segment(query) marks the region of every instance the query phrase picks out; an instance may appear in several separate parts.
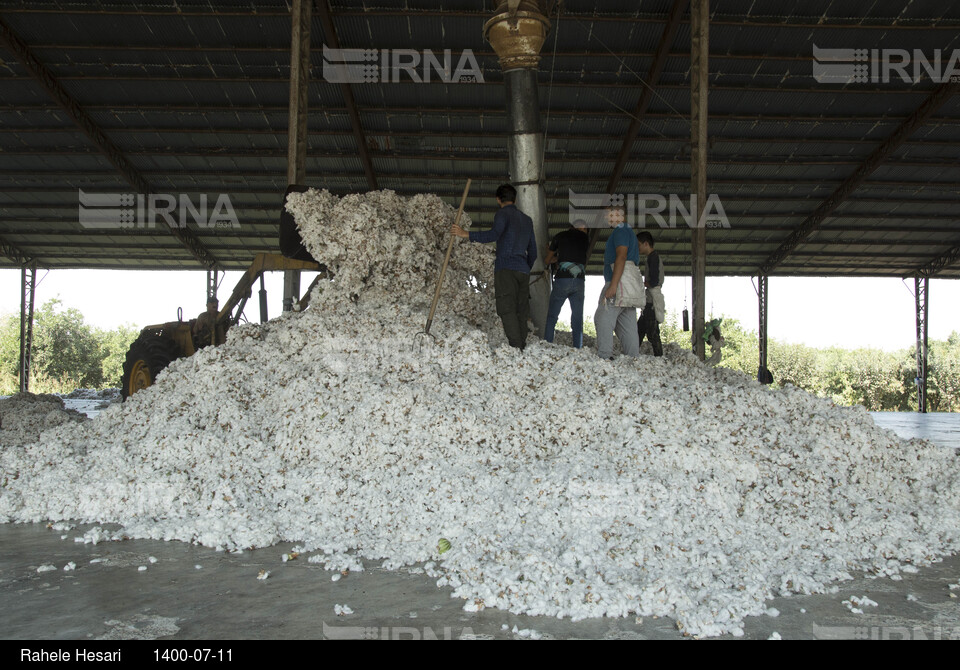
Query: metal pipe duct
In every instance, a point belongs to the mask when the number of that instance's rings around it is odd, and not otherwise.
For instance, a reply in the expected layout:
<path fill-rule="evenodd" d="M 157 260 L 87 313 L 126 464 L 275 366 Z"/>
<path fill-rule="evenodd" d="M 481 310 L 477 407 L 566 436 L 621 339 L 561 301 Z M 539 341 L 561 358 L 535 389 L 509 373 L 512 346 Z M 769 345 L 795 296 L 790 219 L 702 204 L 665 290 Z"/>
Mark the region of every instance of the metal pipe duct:
<path fill-rule="evenodd" d="M 543 137 L 541 129 L 537 74 L 540 58 L 540 50 L 546 38 L 550 25 L 538 2 L 526 0 L 503 0 L 498 7 L 496 15 L 484 24 L 484 36 L 497 53 L 504 76 L 507 98 L 507 112 L 509 133 L 507 143 L 511 182 L 518 191 L 517 207 L 532 218 L 538 251 L 538 259 L 531 274 L 531 293 L 530 312 L 539 335 L 543 337 L 550 292 L 550 279 L 543 263 L 549 239 L 545 192 L 543 186 Z"/>

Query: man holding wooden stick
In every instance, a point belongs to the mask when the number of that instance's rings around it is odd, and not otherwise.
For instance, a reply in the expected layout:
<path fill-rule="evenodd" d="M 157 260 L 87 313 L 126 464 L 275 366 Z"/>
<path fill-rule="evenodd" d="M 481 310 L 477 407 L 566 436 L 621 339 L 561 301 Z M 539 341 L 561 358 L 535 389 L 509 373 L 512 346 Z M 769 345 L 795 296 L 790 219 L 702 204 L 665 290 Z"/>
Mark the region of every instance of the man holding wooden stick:
<path fill-rule="evenodd" d="M 451 234 L 478 243 L 496 242 L 496 253 L 494 281 L 497 313 L 500 317 L 510 346 L 524 350 L 528 331 L 527 321 L 529 314 L 529 274 L 537 258 L 537 251 L 532 219 L 515 207 L 516 189 L 508 183 L 497 188 L 496 197 L 499 209 L 495 216 L 492 228 L 486 231 L 467 231 L 455 224 L 451 228 Z"/>

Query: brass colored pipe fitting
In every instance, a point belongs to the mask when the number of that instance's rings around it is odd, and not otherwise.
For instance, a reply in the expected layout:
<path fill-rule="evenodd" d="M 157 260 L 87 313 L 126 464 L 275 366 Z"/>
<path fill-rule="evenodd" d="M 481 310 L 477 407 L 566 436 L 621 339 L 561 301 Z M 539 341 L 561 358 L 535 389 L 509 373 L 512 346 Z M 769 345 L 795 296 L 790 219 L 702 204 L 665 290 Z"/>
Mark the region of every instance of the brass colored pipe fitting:
<path fill-rule="evenodd" d="M 521 0 L 516 11 L 512 13 L 507 7 L 508 2 L 502 2 L 498 8 L 499 13 L 484 24 L 483 31 L 484 37 L 491 45 L 497 54 L 503 71 L 521 68 L 537 69 L 539 65 L 540 53 L 550 27 L 548 19 L 542 14 L 538 3 L 531 0 Z"/>

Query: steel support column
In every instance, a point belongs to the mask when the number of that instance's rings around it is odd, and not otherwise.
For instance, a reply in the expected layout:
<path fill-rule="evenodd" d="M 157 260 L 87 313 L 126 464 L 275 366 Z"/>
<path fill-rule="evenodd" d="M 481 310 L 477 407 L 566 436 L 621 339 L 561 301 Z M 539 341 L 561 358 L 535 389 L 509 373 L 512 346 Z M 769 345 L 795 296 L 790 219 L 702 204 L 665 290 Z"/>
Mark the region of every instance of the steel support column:
<path fill-rule="evenodd" d="M 691 63 L 690 67 L 691 97 L 691 193 L 696 196 L 696 215 L 697 223 L 691 233 L 692 277 L 692 339 L 693 351 L 700 360 L 705 360 L 705 343 L 703 339 L 705 327 L 705 294 L 706 232 L 702 217 L 707 197 L 706 183 L 707 151 L 707 125 L 709 29 L 709 0 L 691 0 L 690 6 L 691 42 Z"/>
<path fill-rule="evenodd" d="M 929 278 L 915 277 L 916 324 L 916 331 L 917 337 L 916 354 L 917 372 L 916 381 L 918 392 L 918 412 L 927 413 L 928 332 L 929 284 Z"/>
<path fill-rule="evenodd" d="M 265 288 L 264 274 L 261 274 L 260 279 L 259 301 L 260 311 L 260 322 L 263 323 L 267 322 L 269 318 L 268 313 L 267 292 Z"/>
<path fill-rule="evenodd" d="M 765 384 L 769 383 L 768 366 L 768 305 L 769 277 L 765 276 L 758 277 L 759 328 L 759 363 L 757 379 L 760 383 Z"/>
<path fill-rule="evenodd" d="M 288 125 L 287 184 L 305 185 L 308 130 L 307 119 L 311 37 L 310 33 L 312 17 L 313 0 L 295 0 L 292 7 L 291 58 Z M 287 269 L 284 273 L 283 304 L 283 311 L 290 311 L 299 299 L 300 271 Z M 261 317 L 265 313 L 261 307 Z"/>
<path fill-rule="evenodd" d="M 299 301 L 298 297 L 300 293 L 301 277 L 300 271 L 284 271 L 283 298 L 283 312 L 294 310 L 294 305 Z"/>
<path fill-rule="evenodd" d="M 538 258 L 531 272 L 530 301 L 530 312 L 539 336 L 543 338 L 549 299 L 551 281 L 543 263 L 549 239 L 543 169 L 543 135 L 541 129 L 537 74 L 540 58 L 539 53 L 549 28 L 549 23 L 540 4 L 531 0 L 500 0 L 495 16 L 484 25 L 484 37 L 490 42 L 497 54 L 503 72 L 507 98 L 508 135 L 507 140 L 510 180 L 517 190 L 517 207 L 532 218 L 537 245 Z"/>
<path fill-rule="evenodd" d="M 545 273 L 544 260 L 549 242 L 546 202 L 542 170 L 543 136 L 541 131 L 536 70 L 516 69 L 504 73 L 507 98 L 509 123 L 512 131 L 507 140 L 508 154 L 510 158 L 510 178 L 517 191 L 517 207 L 532 218 L 537 245 L 538 257 L 531 273 L 530 299 L 530 312 L 539 337 L 543 338 L 551 288 L 551 277 Z"/>
<path fill-rule="evenodd" d="M 208 303 L 211 299 L 215 300 L 217 299 L 218 277 L 218 270 L 208 270 L 206 273 L 206 300 Z"/>
<path fill-rule="evenodd" d="M 25 266 L 21 268 L 21 313 L 20 336 L 20 365 L 19 369 L 20 387 L 20 392 L 29 392 L 29 385 L 32 351 L 33 321 L 35 299 L 36 277 L 36 265 L 34 261 L 29 267 Z"/>

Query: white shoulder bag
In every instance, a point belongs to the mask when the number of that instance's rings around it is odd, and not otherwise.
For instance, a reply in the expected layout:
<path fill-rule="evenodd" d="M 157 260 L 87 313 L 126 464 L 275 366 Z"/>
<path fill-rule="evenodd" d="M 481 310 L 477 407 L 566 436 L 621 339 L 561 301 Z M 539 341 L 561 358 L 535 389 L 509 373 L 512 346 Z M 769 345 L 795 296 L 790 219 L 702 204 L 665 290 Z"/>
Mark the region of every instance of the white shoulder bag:
<path fill-rule="evenodd" d="M 646 299 L 643 276 L 639 266 L 629 260 L 626 260 L 614 300 L 614 306 L 622 308 L 643 308 L 646 303 Z"/>

